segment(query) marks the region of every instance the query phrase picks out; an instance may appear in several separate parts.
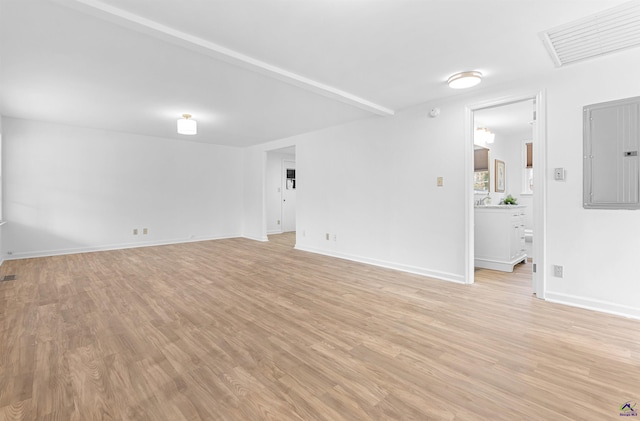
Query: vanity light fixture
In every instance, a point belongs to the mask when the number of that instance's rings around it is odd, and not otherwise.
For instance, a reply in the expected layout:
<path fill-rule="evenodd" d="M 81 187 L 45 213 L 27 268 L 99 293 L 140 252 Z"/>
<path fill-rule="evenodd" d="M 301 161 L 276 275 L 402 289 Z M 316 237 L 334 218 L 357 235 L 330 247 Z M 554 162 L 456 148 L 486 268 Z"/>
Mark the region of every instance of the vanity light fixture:
<path fill-rule="evenodd" d="M 185 135 L 193 135 L 197 134 L 197 121 L 192 119 L 192 114 L 183 114 L 182 116 L 183 118 L 177 120 L 177 133 Z"/>
<path fill-rule="evenodd" d="M 482 79 L 482 73 L 475 71 L 467 71 L 459 73 L 453 75 L 448 78 L 447 82 L 449 86 L 454 89 L 462 89 L 471 87 L 476 85 L 480 83 Z"/>
<path fill-rule="evenodd" d="M 495 134 L 488 129 L 489 128 L 482 127 L 478 127 L 475 131 L 474 139 L 475 143 L 490 144 L 494 142 L 495 138 Z"/>

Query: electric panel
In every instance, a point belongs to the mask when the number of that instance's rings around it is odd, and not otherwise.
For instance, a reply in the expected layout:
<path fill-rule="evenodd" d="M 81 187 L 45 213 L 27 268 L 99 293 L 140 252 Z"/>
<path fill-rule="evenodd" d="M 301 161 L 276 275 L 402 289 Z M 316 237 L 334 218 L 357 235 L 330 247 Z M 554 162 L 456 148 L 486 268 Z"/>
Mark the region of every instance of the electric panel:
<path fill-rule="evenodd" d="M 596 209 L 640 209 L 640 170 L 638 153 L 640 149 L 640 97 L 591 105 L 584 107 L 584 150 L 583 154 L 584 164 L 584 207 Z"/>

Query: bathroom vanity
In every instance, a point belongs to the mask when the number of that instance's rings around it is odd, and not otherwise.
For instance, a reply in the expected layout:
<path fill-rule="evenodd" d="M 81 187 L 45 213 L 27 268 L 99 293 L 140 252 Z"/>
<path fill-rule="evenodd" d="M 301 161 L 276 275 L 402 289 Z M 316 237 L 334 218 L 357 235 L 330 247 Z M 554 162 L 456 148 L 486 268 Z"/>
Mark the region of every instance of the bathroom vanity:
<path fill-rule="evenodd" d="M 487 205 L 475 207 L 475 263 L 476 267 L 508 272 L 513 272 L 514 265 L 526 261 L 524 222 L 524 217 L 526 206 L 514 205 Z"/>

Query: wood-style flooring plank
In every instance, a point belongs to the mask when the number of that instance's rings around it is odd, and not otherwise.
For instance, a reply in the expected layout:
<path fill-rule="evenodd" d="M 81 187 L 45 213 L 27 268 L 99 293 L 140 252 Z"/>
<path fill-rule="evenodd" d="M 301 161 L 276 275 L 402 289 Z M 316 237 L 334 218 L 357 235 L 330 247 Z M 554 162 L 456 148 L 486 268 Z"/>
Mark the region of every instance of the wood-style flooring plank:
<path fill-rule="evenodd" d="M 271 236 L 268 243 L 234 239 L 10 261 L 0 266 L 0 275 L 17 274 L 18 280 L 0 283 L 0 420 L 138 420 L 142 421 L 215 420 L 572 420 L 618 419 L 620 404 L 640 401 L 640 334 L 640 321 L 544 302 L 532 296 L 530 264 L 518 265 L 512 274 L 478 269 L 475 285 L 461 285 L 295 250 L 293 233 Z"/>

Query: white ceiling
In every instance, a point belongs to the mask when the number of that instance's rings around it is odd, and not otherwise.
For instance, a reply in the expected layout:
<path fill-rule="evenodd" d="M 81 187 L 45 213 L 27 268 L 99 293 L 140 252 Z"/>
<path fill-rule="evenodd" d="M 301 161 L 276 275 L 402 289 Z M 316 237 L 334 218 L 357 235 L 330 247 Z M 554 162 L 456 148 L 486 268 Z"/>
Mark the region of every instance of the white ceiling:
<path fill-rule="evenodd" d="M 479 110 L 474 112 L 474 122 L 476 127 L 481 127 L 486 128 L 497 135 L 508 137 L 524 135 L 525 136 L 532 136 L 532 127 L 531 123 L 533 119 L 534 105 L 533 100 L 527 100 L 501 106 Z"/>
<path fill-rule="evenodd" d="M 615 0 L 184 0 L 0 0 L 0 113 L 7 116 L 57 122 L 118 131 L 236 146 L 251 145 L 376 115 L 375 108 L 396 110 L 429 100 L 458 94 L 446 86 L 447 76 L 463 70 L 480 70 L 486 78 L 477 89 L 556 70 L 537 33 L 624 2 Z M 175 119 L 187 111 L 199 122 L 199 134 L 191 138 L 175 134 Z M 231 56 L 219 55 L 220 48 L 231 50 Z M 230 58 L 242 55 L 245 63 Z M 275 65 L 276 72 L 263 70 Z M 248 60 L 260 65 L 245 65 Z"/>

